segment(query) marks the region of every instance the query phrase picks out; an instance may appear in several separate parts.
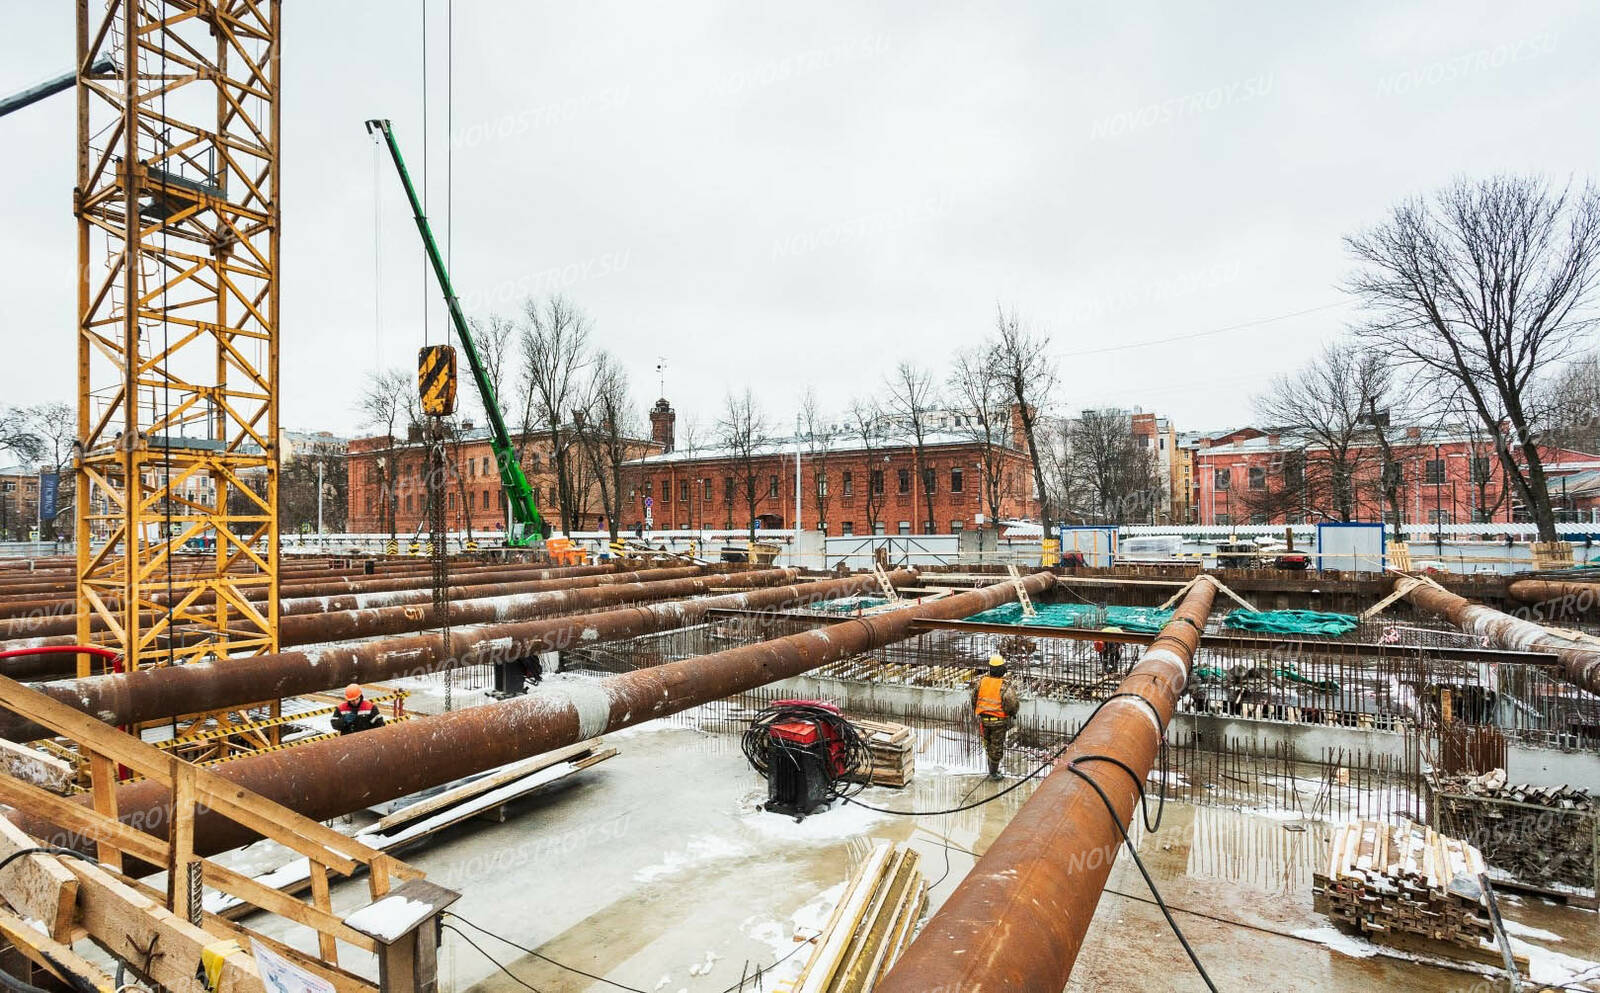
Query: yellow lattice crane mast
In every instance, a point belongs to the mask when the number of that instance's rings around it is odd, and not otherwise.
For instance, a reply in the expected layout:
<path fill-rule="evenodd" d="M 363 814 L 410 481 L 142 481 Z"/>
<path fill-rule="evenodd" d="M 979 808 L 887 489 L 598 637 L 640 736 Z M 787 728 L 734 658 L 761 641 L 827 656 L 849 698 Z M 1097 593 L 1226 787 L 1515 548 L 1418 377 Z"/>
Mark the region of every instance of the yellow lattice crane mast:
<path fill-rule="evenodd" d="M 130 669 L 274 653 L 278 646 L 277 444 L 279 175 L 279 0 L 77 0 L 78 152 L 74 206 L 79 229 L 78 438 L 75 505 L 81 642 L 114 647 Z"/>

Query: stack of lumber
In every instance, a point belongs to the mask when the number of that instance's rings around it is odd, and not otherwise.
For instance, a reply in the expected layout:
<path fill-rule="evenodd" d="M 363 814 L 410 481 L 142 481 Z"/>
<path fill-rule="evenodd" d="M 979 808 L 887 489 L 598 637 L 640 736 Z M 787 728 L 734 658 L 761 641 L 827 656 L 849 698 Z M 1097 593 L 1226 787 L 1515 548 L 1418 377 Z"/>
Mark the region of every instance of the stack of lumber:
<path fill-rule="evenodd" d="M 882 843 L 875 847 L 851 878 L 802 971 L 789 988 L 790 993 L 868 993 L 907 947 L 926 906 L 926 884 L 919 867 L 920 858 L 913 849 Z"/>
<path fill-rule="evenodd" d="M 1365 820 L 1336 827 L 1326 870 L 1313 875 L 1314 909 L 1327 915 L 1335 925 L 1382 943 L 1414 951 L 1499 964 L 1502 958 L 1495 942 L 1486 897 L 1479 880 L 1486 867 L 1477 848 L 1405 819 L 1394 825 Z"/>
<path fill-rule="evenodd" d="M 846 775 L 847 780 L 882 786 L 903 787 L 912 779 L 914 772 L 914 739 L 910 728 L 904 725 L 861 718 L 849 718 L 850 722 L 858 731 L 869 746 L 872 762 L 870 770 L 861 765 Z"/>

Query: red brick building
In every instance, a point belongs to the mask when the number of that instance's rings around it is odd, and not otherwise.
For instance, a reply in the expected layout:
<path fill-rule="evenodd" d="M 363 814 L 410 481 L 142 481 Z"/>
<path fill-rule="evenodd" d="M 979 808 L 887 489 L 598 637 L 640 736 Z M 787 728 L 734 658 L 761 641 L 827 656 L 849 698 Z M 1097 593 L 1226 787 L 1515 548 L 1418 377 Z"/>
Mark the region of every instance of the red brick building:
<path fill-rule="evenodd" d="M 1396 427 L 1385 432 L 1391 450 L 1386 458 L 1375 433 L 1359 438 L 1345 457 L 1334 459 L 1326 448 L 1285 433 L 1249 428 L 1189 440 L 1193 466 L 1192 500 L 1197 524 L 1216 525 L 1311 523 L 1341 519 L 1343 507 L 1351 508 L 1350 520 L 1395 522 L 1386 490 L 1395 489 L 1403 523 L 1508 523 L 1526 518 L 1513 487 L 1507 485 L 1491 438 L 1461 430 Z M 1540 448 L 1558 517 L 1583 508 L 1563 506 L 1562 478 L 1600 467 L 1600 456 L 1558 448 Z"/>
<path fill-rule="evenodd" d="M 803 527 L 836 535 L 884 533 L 953 533 L 985 523 L 990 512 L 983 494 L 984 448 L 965 433 L 939 431 L 925 436 L 925 478 L 918 478 L 914 447 L 902 433 L 893 432 L 867 449 L 857 437 L 836 436 L 824 451 L 805 438 L 799 439 L 800 505 L 798 516 Z M 796 439 L 776 439 L 760 446 L 748 463 L 722 448 L 673 449 L 671 409 L 662 399 L 651 413 L 655 441 L 665 450 L 630 463 L 624 506 L 632 516 L 622 522 L 629 529 L 645 521 L 647 499 L 652 529 L 743 528 L 749 524 L 746 478 L 756 479 L 755 515 L 764 529 L 793 528 L 796 518 Z M 992 447 L 989 463 L 996 470 L 1001 518 L 1038 517 L 1038 503 L 1033 494 L 1032 466 L 1023 447 L 1008 435 L 1005 445 Z M 932 520 L 925 497 L 932 495 Z"/>
<path fill-rule="evenodd" d="M 418 435 L 403 441 L 380 435 L 349 442 L 345 465 L 348 476 L 349 529 L 350 533 L 390 533 L 390 521 L 384 505 L 387 497 L 398 535 L 428 530 L 425 474 L 426 450 Z M 507 514 L 487 428 L 470 428 L 445 446 L 453 474 L 446 497 L 446 520 L 449 530 L 490 534 L 504 530 Z M 547 435 L 513 436 L 513 444 L 520 449 L 522 467 L 533 490 L 535 502 L 552 527 L 559 530 L 561 517 L 555 471 Z M 606 518 L 598 483 L 577 457 L 580 499 L 572 511 L 575 530 L 602 530 Z M 660 449 L 648 440 L 628 441 L 629 454 L 641 456 Z M 392 477 L 386 468 L 393 463 Z"/>

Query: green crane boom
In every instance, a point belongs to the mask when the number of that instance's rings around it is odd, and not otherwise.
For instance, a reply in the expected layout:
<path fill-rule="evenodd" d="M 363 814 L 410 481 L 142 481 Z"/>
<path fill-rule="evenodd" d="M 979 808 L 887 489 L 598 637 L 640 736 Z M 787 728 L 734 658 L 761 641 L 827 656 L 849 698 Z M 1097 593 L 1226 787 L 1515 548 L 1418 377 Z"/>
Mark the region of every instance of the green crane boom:
<path fill-rule="evenodd" d="M 519 463 L 492 384 L 479 355 L 432 232 L 399 150 L 390 121 L 375 118 L 366 122 L 367 133 L 381 133 L 400 177 L 427 254 L 446 301 L 452 323 L 468 361 L 490 424 L 491 443 L 509 510 L 506 544 L 524 548 L 536 544 L 543 538 L 543 523 L 530 486 Z"/>

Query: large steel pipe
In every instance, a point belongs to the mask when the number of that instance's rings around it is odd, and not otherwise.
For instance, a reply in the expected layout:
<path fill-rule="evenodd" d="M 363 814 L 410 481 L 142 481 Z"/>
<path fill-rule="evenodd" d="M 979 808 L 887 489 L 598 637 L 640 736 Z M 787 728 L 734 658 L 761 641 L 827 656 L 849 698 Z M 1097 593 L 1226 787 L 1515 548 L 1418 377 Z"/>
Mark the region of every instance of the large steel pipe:
<path fill-rule="evenodd" d="M 1511 597 L 1524 603 L 1539 605 L 1549 604 L 1551 617 L 1566 615 L 1590 613 L 1600 606 L 1600 582 L 1584 582 L 1534 579 L 1520 579 L 1508 583 L 1507 591 Z"/>
<path fill-rule="evenodd" d="M 877 589 L 875 577 L 867 575 L 690 600 L 675 601 L 520 623 L 487 624 L 453 630 L 448 653 L 438 632 L 351 644 L 324 644 L 307 650 L 218 663 L 200 663 L 97 676 L 40 685 L 36 690 L 109 723 L 125 725 L 321 691 L 355 682 L 368 683 L 420 675 L 455 665 L 489 664 L 529 658 L 543 652 L 622 639 L 699 623 L 714 609 L 768 610 L 793 608 Z M 19 742 L 50 736 L 46 729 L 0 709 L 0 737 Z M 914 571 L 892 573 L 891 581 L 904 586 L 917 580 Z"/>
<path fill-rule="evenodd" d="M 1415 583 L 1404 596 L 1418 608 L 1444 616 L 1463 631 L 1487 640 L 1491 646 L 1520 651 L 1549 653 L 1558 659 L 1558 672 L 1566 680 L 1590 693 L 1600 694 L 1600 653 L 1593 644 L 1564 637 L 1540 625 L 1476 603 L 1429 583 Z M 1409 580 L 1397 580 L 1397 590 Z"/>
<path fill-rule="evenodd" d="M 921 618 L 959 618 L 1003 604 L 1016 597 L 1016 586 L 1010 581 L 876 615 L 842 621 L 829 627 L 593 681 L 572 681 L 501 703 L 462 710 L 222 763 L 214 770 L 228 780 L 315 819 L 331 818 L 598 735 L 667 715 L 792 676 L 915 634 L 911 622 Z M 168 822 L 168 798 L 161 784 L 140 781 L 117 788 L 118 811 L 125 823 L 164 836 Z M 251 831 L 208 812 L 195 818 L 195 851 L 213 854 L 252 840 Z M 70 844 L 81 840 L 27 812 L 12 811 L 11 819 L 47 844 Z M 1021 580 L 1031 595 L 1040 595 L 1054 584 L 1054 576 L 1042 572 Z"/>
<path fill-rule="evenodd" d="M 1056 763 L 1054 768 L 876 988 L 877 993 L 927 993 L 932 990 L 1059 993 L 1065 986 L 1122 841 L 1113 816 L 1091 786 L 1068 768 L 1074 763 L 1106 792 L 1121 824 L 1130 825 L 1138 795 L 1131 777 L 1114 764 L 1087 758 L 1101 754 L 1126 764 L 1143 784 L 1155 761 L 1161 738 L 1187 680 L 1190 663 L 1210 608 L 1215 586 L 1203 581 L 1192 588 L 1155 641 Z"/>
<path fill-rule="evenodd" d="M 531 579 L 470 574 L 452 578 L 455 584 L 446 592 L 450 600 L 459 600 L 561 589 L 574 589 L 620 582 L 641 582 L 685 578 L 704 574 L 704 567 L 683 566 L 623 573 L 609 572 L 578 576 L 547 578 L 538 573 Z M 419 577 L 404 588 L 375 590 L 344 582 L 331 589 L 329 584 L 293 588 L 280 596 L 280 617 L 309 613 L 321 613 L 417 603 L 431 603 L 433 596 L 430 577 Z M 0 621 L 0 641 L 26 637 L 45 637 L 76 634 L 75 601 L 59 601 L 71 609 L 62 614 L 39 613 Z M 159 619 L 159 610 L 147 613 L 151 620 Z M 303 588 L 316 591 L 306 595 L 297 594 Z"/>

